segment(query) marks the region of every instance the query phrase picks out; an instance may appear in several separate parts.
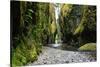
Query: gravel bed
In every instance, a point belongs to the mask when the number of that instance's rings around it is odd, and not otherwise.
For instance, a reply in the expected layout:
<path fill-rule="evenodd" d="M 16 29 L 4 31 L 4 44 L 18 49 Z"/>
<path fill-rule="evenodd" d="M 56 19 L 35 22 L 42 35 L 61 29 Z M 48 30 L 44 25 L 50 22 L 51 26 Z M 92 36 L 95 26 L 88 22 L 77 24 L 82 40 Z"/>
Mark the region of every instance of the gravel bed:
<path fill-rule="evenodd" d="M 62 50 L 48 47 L 43 46 L 42 53 L 39 55 L 37 60 L 32 63 L 27 64 L 30 66 L 35 65 L 49 64 L 58 64 L 71 63 L 76 63 L 80 62 L 78 63 L 85 62 L 95 62 L 96 60 L 96 52 L 87 52 L 73 51 Z"/>

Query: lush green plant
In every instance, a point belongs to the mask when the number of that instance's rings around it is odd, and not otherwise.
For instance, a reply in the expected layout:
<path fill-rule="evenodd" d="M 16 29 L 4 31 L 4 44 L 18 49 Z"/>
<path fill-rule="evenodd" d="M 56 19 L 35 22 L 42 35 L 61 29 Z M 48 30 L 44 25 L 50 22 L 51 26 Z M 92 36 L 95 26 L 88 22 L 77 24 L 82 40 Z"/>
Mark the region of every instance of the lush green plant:
<path fill-rule="evenodd" d="M 13 41 L 12 46 L 12 65 L 13 67 L 18 66 L 24 65 L 28 63 L 28 62 L 32 62 L 36 60 L 40 52 L 41 52 L 42 46 L 48 43 L 53 43 L 55 39 L 56 40 L 58 39 L 57 31 L 56 27 L 55 20 L 54 8 L 52 3 L 48 4 L 49 3 L 42 3 L 28 2 L 20 1 L 18 5 L 17 3 L 17 7 L 20 9 L 13 12 L 14 13 L 17 15 L 14 15 L 12 15 L 13 18 L 12 19 L 14 20 L 13 23 L 15 26 L 15 28 L 13 28 L 13 34 L 14 36 L 12 38 Z M 61 7 L 61 13 L 59 21 L 60 23 L 61 33 L 63 41 L 66 40 L 65 42 L 70 42 L 71 45 L 72 41 L 78 42 L 78 38 L 82 36 L 83 32 L 87 33 L 88 32 L 92 31 L 93 34 L 90 35 L 94 35 L 90 42 L 93 40 L 95 41 L 96 40 L 95 36 L 96 37 L 93 32 L 97 31 L 96 30 L 96 11 L 94 6 L 89 7 L 80 5 L 82 6 L 67 4 L 62 4 Z M 18 21 L 17 22 L 17 18 L 18 17 L 21 19 Z M 86 40 L 87 35 L 84 36 L 85 40 Z M 79 48 L 83 50 L 83 47 Z M 93 50 L 95 49 L 93 45 Z M 20 14 L 17 14 L 16 13 L 17 12 Z M 78 45 L 80 45 L 79 42 Z M 85 48 L 87 47 L 86 45 Z M 89 49 L 91 50 L 90 47 Z M 75 46 L 77 46 L 76 44 Z M 15 7 L 16 9 L 16 6 Z M 14 33 L 15 32 L 17 33 Z M 78 34 L 80 35 L 77 35 Z"/>
<path fill-rule="evenodd" d="M 20 23 L 19 25 L 21 26 L 18 26 L 20 33 L 14 35 L 18 35 L 12 38 L 14 38 L 13 42 L 13 46 L 17 45 L 15 46 L 17 47 L 13 47 L 12 50 L 13 50 L 12 53 L 12 67 L 24 65 L 28 63 L 28 62 L 32 62 L 36 60 L 38 55 L 41 51 L 43 43 L 47 40 L 45 39 L 47 35 L 48 34 L 44 32 L 48 31 L 47 28 L 48 22 L 47 24 L 48 20 L 48 15 L 45 13 L 48 13 L 48 6 L 49 4 L 40 3 L 36 3 L 28 2 L 20 1 Z"/>

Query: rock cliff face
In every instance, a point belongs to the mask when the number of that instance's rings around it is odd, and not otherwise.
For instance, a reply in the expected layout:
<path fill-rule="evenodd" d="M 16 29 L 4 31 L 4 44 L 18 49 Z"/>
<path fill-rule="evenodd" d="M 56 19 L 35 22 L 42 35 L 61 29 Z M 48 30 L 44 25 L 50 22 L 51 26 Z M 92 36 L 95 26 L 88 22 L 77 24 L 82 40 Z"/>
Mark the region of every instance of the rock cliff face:
<path fill-rule="evenodd" d="M 61 24 L 62 37 L 63 41 L 69 43 L 71 45 L 75 45 L 79 47 L 80 46 L 86 43 L 91 42 L 96 42 L 96 8 L 95 6 L 91 6 L 85 5 L 87 6 L 82 5 L 78 6 L 80 5 L 64 5 L 64 4 L 60 7 L 62 8 L 61 13 L 61 15 L 59 21 L 61 21 L 61 22 L 60 26 Z"/>

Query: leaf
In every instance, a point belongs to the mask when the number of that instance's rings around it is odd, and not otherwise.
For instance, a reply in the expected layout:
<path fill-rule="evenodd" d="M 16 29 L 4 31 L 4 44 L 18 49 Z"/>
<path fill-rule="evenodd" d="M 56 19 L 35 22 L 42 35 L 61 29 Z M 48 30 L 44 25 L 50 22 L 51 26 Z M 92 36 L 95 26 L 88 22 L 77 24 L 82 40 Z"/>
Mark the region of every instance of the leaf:
<path fill-rule="evenodd" d="M 25 16 L 29 18 L 32 19 L 32 16 L 28 15 Z"/>
<path fill-rule="evenodd" d="M 31 9 L 28 9 L 29 12 L 33 13 L 35 12 Z"/>

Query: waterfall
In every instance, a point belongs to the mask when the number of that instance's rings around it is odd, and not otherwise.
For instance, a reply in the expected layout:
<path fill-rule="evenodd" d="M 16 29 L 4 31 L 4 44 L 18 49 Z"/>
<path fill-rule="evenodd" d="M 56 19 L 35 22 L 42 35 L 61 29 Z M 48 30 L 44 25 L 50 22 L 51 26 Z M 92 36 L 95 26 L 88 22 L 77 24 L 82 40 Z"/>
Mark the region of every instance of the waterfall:
<path fill-rule="evenodd" d="M 55 38 L 55 42 L 56 46 L 60 46 L 61 44 L 61 35 L 59 22 L 60 10 L 60 4 L 54 4 L 55 12 L 55 16 L 57 29 L 57 33 Z"/>
<path fill-rule="evenodd" d="M 53 6 L 54 8 L 55 20 L 52 21 L 55 21 L 56 25 L 56 30 L 58 31 L 54 34 L 57 36 L 54 36 L 55 40 L 54 38 L 55 41 L 54 42 L 56 43 L 52 44 L 48 44 L 48 46 L 56 48 L 60 48 L 62 45 L 61 34 L 61 30 L 59 22 L 60 23 L 59 21 L 60 11 L 61 6 L 60 8 L 60 4 L 56 3 L 54 3 Z"/>

